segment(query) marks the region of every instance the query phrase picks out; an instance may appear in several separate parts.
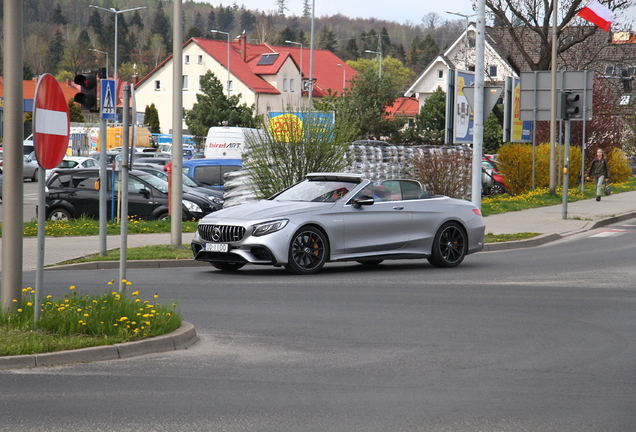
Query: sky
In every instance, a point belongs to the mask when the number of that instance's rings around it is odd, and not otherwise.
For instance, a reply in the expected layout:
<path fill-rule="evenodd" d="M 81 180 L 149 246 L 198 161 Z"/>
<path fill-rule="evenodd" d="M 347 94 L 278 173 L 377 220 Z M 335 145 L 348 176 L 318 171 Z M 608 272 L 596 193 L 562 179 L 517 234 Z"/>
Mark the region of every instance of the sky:
<path fill-rule="evenodd" d="M 405 0 L 393 0 L 389 1 L 371 0 L 315 0 L 315 17 L 339 14 L 352 18 L 375 18 L 393 21 L 403 24 L 407 22 L 414 24 L 420 24 L 423 16 L 430 12 L 436 12 L 441 15 L 443 19 L 465 19 L 458 16 L 447 14 L 446 11 L 456 12 L 467 15 L 473 14 L 470 0 L 419 1 Z M 235 0 L 239 6 L 244 4 L 247 9 L 265 11 L 277 11 L 276 0 Z M 293 15 L 302 16 L 303 0 L 286 0 L 289 11 L 285 14 L 289 16 Z M 626 16 L 635 22 L 632 28 L 636 30 L 636 4 Z M 206 0 L 215 5 L 222 4 L 229 5 L 234 1 Z"/>

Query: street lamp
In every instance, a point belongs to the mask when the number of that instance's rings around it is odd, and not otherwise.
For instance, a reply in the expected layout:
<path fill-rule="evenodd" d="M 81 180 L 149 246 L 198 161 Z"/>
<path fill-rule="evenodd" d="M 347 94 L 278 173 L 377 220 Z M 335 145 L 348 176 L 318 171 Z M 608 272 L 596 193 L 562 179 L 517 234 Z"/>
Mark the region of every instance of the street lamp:
<path fill-rule="evenodd" d="M 106 73 L 106 78 L 108 78 L 108 52 L 102 51 L 95 49 L 88 49 L 95 52 L 101 53 L 106 55 L 106 68 L 105 75 Z"/>
<path fill-rule="evenodd" d="M 382 78 L 382 53 L 379 51 L 365 50 L 366 53 L 371 53 L 379 55 L 379 78 Z"/>
<path fill-rule="evenodd" d="M 227 97 L 229 101 L 230 95 L 230 82 L 231 84 L 230 77 L 230 33 L 214 29 L 210 31 L 213 33 L 218 33 L 227 35 L 227 44 L 228 42 L 227 49 L 227 81 L 226 85 L 227 91 Z"/>
<path fill-rule="evenodd" d="M 303 75 L 302 70 L 303 50 L 303 46 L 301 42 L 295 42 L 290 40 L 286 40 L 285 43 L 291 44 L 295 44 L 300 46 L 300 69 L 299 67 L 300 75 L 300 90 L 301 100 L 302 98 L 303 83 L 302 79 Z"/>
<path fill-rule="evenodd" d="M 468 19 L 471 17 L 478 15 L 476 14 L 472 14 L 468 15 L 455 12 L 447 11 L 446 12 L 446 13 L 458 16 L 464 17 L 466 21 L 465 40 L 465 70 L 468 70 L 468 48 L 469 50 L 468 41 L 468 29 L 469 23 Z"/>
<path fill-rule="evenodd" d="M 118 15 L 122 13 L 127 12 L 143 9 L 147 7 L 139 7 L 123 10 L 117 10 L 114 8 L 107 9 L 99 6 L 89 5 L 89 7 L 98 9 L 115 14 L 115 36 L 114 59 L 114 75 L 113 73 L 115 84 L 115 93 L 117 96 L 117 87 L 118 65 Z"/>
<path fill-rule="evenodd" d="M 346 68 L 341 64 L 337 64 L 337 66 L 341 67 L 343 70 L 343 94 L 346 87 Z"/>

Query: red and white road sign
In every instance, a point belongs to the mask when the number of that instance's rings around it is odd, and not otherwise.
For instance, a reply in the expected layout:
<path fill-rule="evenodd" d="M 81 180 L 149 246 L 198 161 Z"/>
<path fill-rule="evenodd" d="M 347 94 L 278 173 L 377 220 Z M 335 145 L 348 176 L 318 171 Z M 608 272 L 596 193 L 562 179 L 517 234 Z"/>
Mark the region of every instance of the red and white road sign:
<path fill-rule="evenodd" d="M 58 166 L 64 157 L 68 147 L 70 128 L 70 118 L 67 104 L 60 85 L 51 74 L 44 74 L 39 80 L 36 88 L 33 112 L 34 134 L 34 144 L 37 160 L 44 169 L 52 169 Z"/>

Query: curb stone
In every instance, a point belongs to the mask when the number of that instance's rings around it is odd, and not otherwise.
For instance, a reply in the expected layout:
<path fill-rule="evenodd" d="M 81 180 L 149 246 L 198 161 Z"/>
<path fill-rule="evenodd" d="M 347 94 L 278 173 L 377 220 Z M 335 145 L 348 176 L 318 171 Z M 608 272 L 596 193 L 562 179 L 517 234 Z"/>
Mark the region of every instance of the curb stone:
<path fill-rule="evenodd" d="M 121 359 L 148 354 L 184 349 L 196 343 L 198 339 L 194 326 L 190 322 L 182 321 L 181 327 L 173 332 L 164 335 L 142 340 L 111 345 L 84 348 L 80 349 L 28 355 L 0 356 L 0 369 L 11 369 L 44 366 L 48 366 Z"/>

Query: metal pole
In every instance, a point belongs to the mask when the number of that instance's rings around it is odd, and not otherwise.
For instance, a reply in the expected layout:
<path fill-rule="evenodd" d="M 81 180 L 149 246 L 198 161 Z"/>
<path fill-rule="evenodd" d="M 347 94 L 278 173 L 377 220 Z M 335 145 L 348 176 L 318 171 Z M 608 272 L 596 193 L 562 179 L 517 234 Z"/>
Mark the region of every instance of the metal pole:
<path fill-rule="evenodd" d="M 581 158 L 581 193 L 584 193 L 585 189 L 585 161 L 586 139 L 586 133 L 587 111 L 587 86 L 588 76 L 589 70 L 585 70 L 584 79 L 583 106 L 584 107 L 583 112 L 584 113 L 582 123 L 582 134 L 581 151 L 582 153 Z"/>
<path fill-rule="evenodd" d="M 550 166 L 549 187 L 551 196 L 556 194 L 556 115 L 557 105 L 556 82 L 557 55 L 558 25 L 558 0 L 554 0 L 553 7 L 552 34 L 551 70 L 551 111 L 550 134 Z"/>
<path fill-rule="evenodd" d="M 171 221 L 171 247 L 177 249 L 183 248 L 182 235 L 182 219 L 181 215 L 182 203 L 182 160 L 182 145 L 183 91 L 173 91 L 172 122 L 172 156 L 171 189 L 170 193 Z M 182 59 L 182 40 L 183 38 L 181 25 L 173 25 L 173 59 Z M 173 61 L 173 88 L 177 89 L 182 87 L 181 79 L 183 66 L 181 61 Z M 174 9 L 174 23 L 182 23 L 182 0 L 175 0 L 173 5 Z M 228 58 L 228 99 L 230 94 L 229 85 L 229 55 Z M 228 54 L 229 52 L 229 34 L 228 36 Z"/>
<path fill-rule="evenodd" d="M 5 1 L 3 5 L 4 17 L 4 58 L 9 60 L 4 62 L 4 165 L 3 194 L 2 265 L 1 308 L 6 311 L 18 309 L 21 300 L 23 253 L 23 114 L 23 10 L 23 1 Z"/>
<path fill-rule="evenodd" d="M 38 222 L 37 241 L 38 250 L 35 288 L 34 311 L 34 325 L 36 325 L 41 315 L 41 303 L 44 286 L 43 276 L 44 270 L 45 244 L 45 236 L 46 232 L 45 227 L 45 211 L 38 211 L 37 218 Z M 40 166 L 38 168 L 38 209 L 46 209 L 45 189 L 46 169 Z"/>
<path fill-rule="evenodd" d="M 475 89 L 474 100 L 475 104 L 474 115 L 473 144 L 473 165 L 472 188 L 472 203 L 479 208 L 481 208 L 481 179 L 482 167 L 481 163 L 483 142 L 484 118 L 484 93 L 485 87 L 484 83 L 485 79 L 484 69 L 485 57 L 485 0 L 478 0 L 478 7 L 476 33 L 475 62 Z"/>
<path fill-rule="evenodd" d="M 130 159 L 129 154 L 129 137 L 130 117 L 129 113 L 130 109 L 130 85 L 125 85 L 123 89 L 123 131 L 122 136 L 123 140 L 122 153 L 122 162 L 120 174 L 121 178 L 121 190 L 120 235 L 121 239 L 120 252 L 120 266 L 119 279 L 120 287 L 119 291 L 123 294 L 126 292 L 126 283 L 122 281 L 126 280 L 127 246 L 128 214 L 128 176 Z"/>
<path fill-rule="evenodd" d="M 564 120 L 565 126 L 565 146 L 564 155 L 563 178 L 563 187 L 562 210 L 562 219 L 567 219 L 568 187 L 569 189 L 569 170 L 570 148 L 570 120 Z"/>
<path fill-rule="evenodd" d="M 312 110 L 313 104 L 312 98 L 313 94 L 313 74 L 314 52 L 314 28 L 315 6 L 315 0 L 312 0 L 311 26 L 310 29 L 310 71 L 309 75 L 308 96 L 308 106 L 310 111 Z"/>

